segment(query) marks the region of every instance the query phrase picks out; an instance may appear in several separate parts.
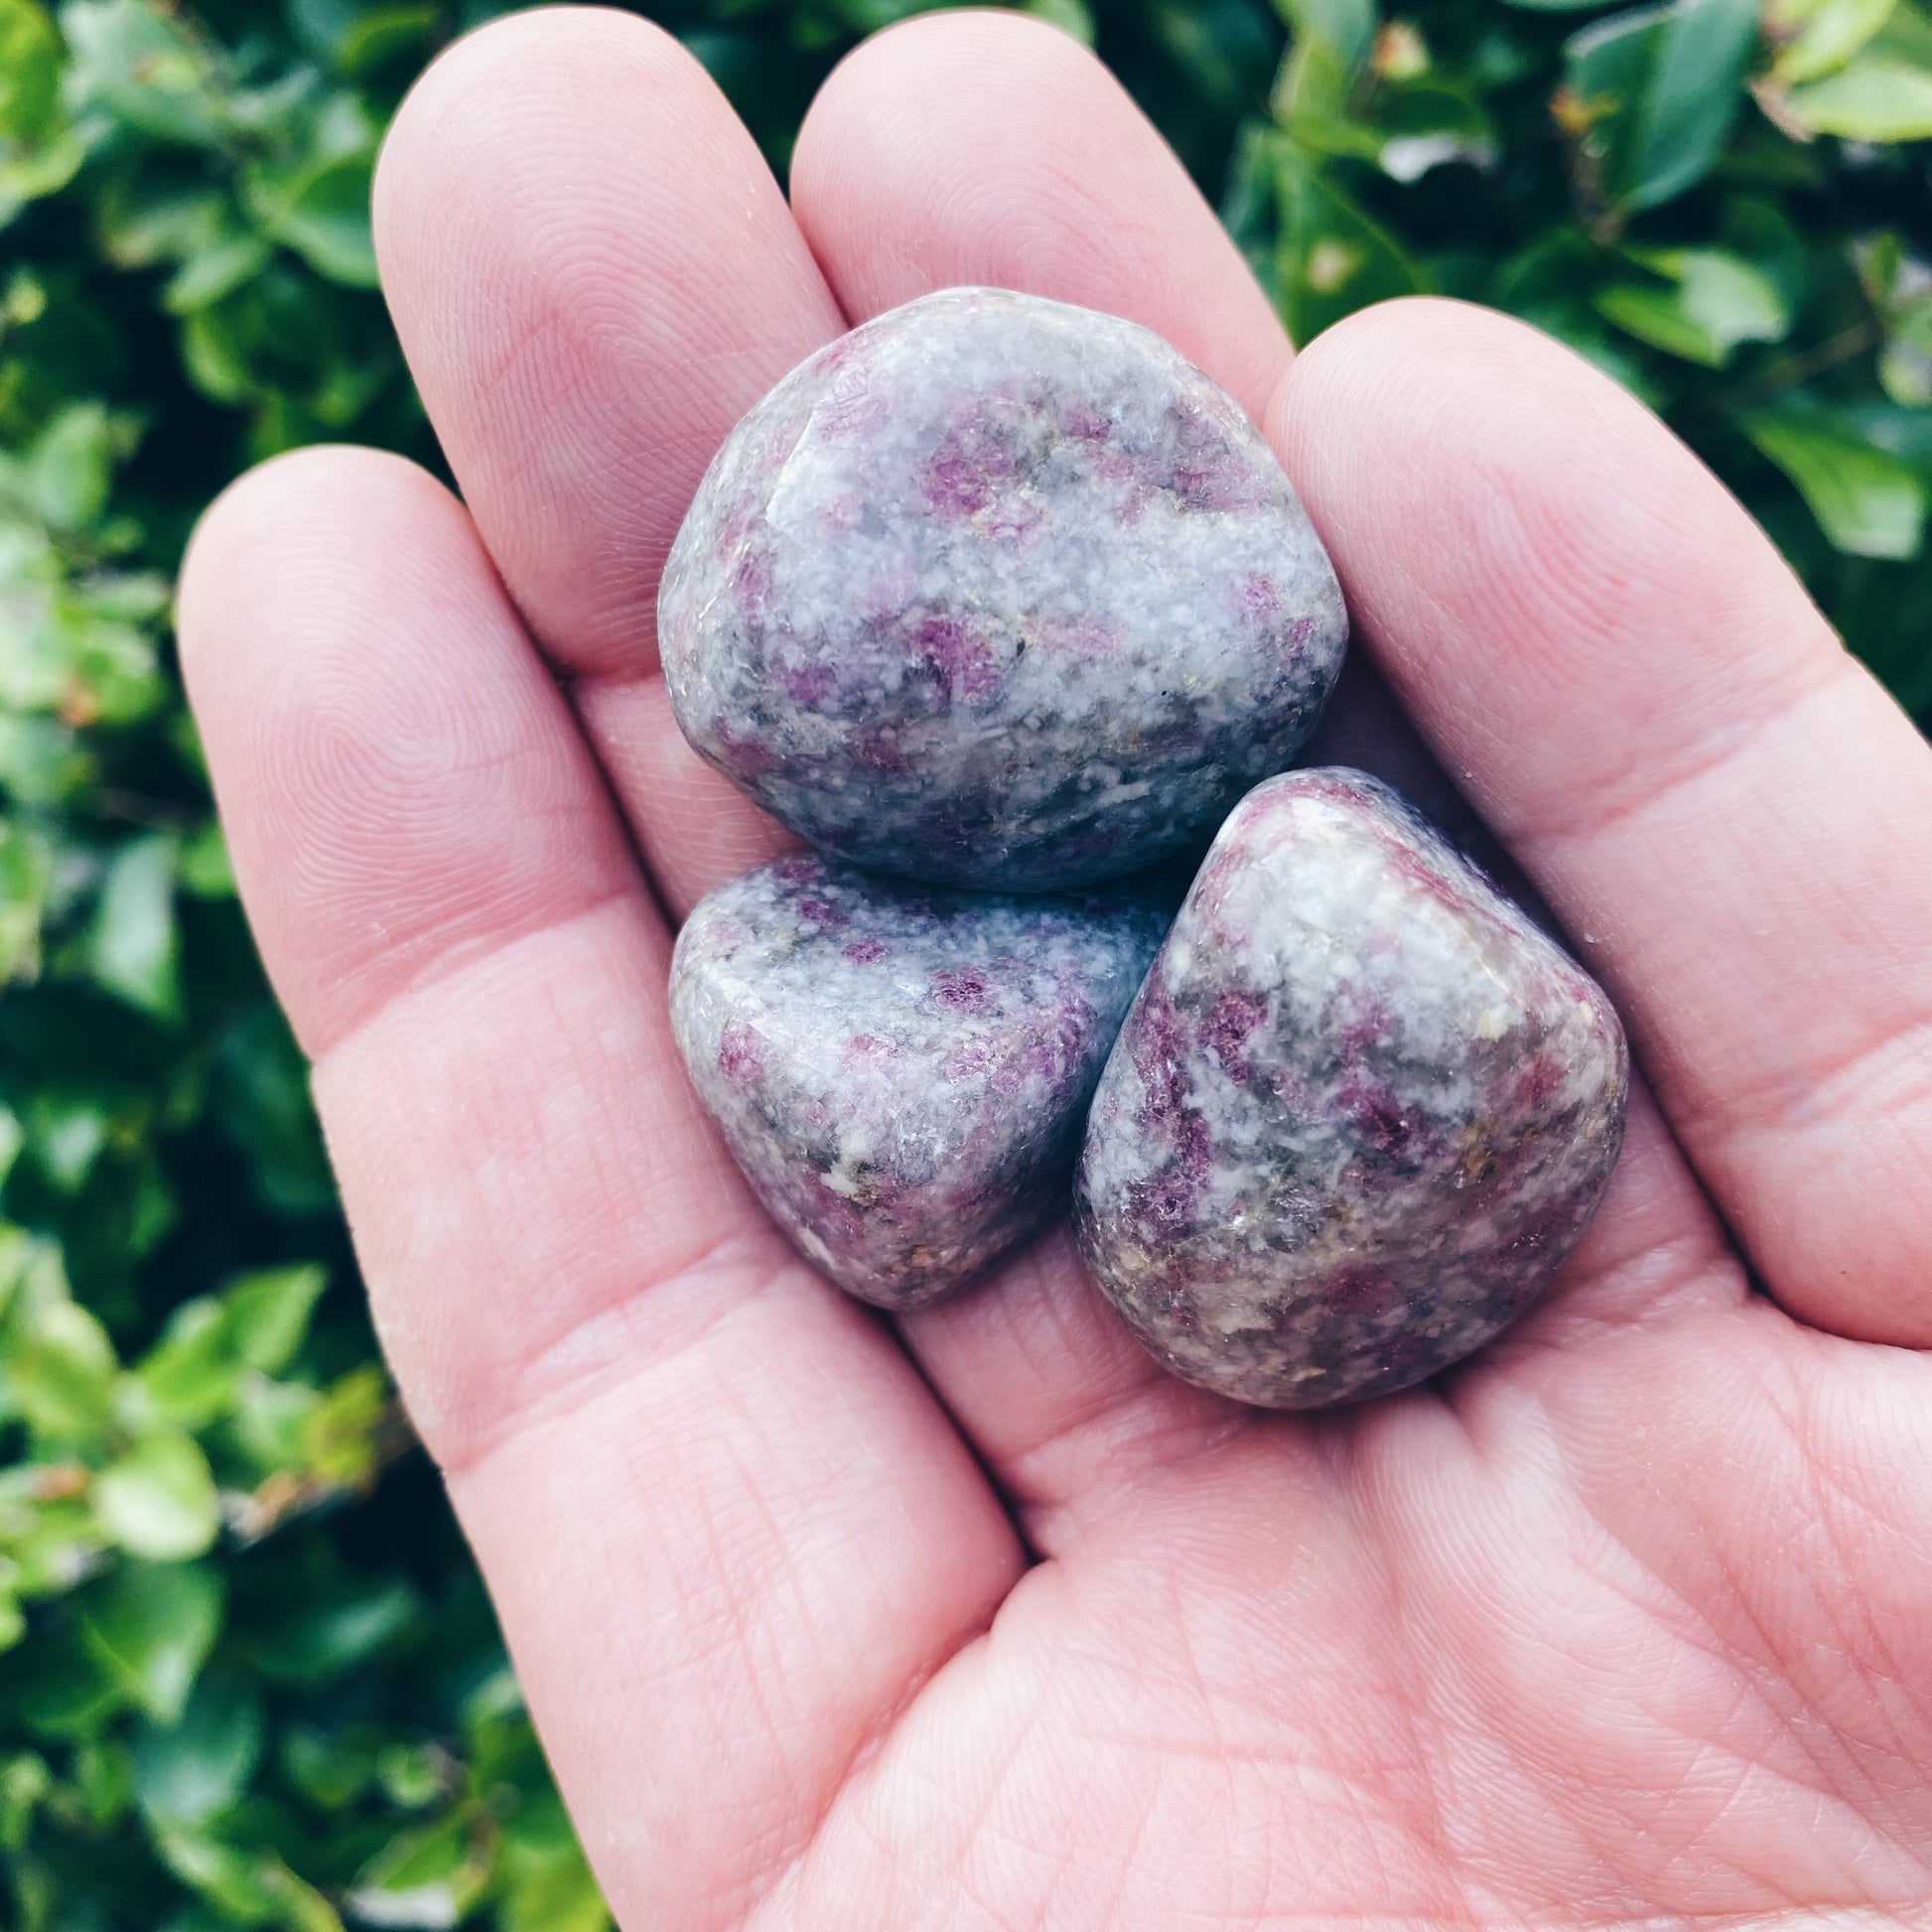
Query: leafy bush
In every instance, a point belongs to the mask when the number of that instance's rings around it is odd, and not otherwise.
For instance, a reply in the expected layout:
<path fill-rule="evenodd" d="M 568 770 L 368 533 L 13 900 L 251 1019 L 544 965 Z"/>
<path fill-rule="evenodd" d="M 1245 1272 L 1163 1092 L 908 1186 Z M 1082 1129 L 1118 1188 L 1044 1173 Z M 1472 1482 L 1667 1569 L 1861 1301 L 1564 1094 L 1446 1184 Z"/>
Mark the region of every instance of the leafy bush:
<path fill-rule="evenodd" d="M 198 508 L 248 460 L 319 437 L 356 437 L 436 460 L 376 295 L 365 203 L 378 134 L 411 76 L 442 42 L 488 10 L 393 0 L 207 0 L 194 12 L 162 0 L 0 0 L 0 1857 L 22 1928 L 445 1926 L 470 1916 L 560 1932 L 606 1923 L 521 1710 L 480 1587 L 375 1360 L 297 1054 L 249 948 L 167 645 L 168 579 Z M 1098 11 L 1098 43 L 1210 190 L 1299 340 L 1371 299 L 1431 287 L 1509 308 L 1569 341 L 1662 410 L 1764 520 L 1852 641 L 1916 711 L 1932 706 L 1932 565 L 1923 542 L 1932 467 L 1932 22 L 1913 0 L 1687 0 L 1625 12 L 1435 0 L 1380 18 L 1373 0 L 1121 0 Z M 661 10 L 724 82 L 778 165 L 815 81 L 857 35 L 910 9 L 895 0 L 717 0 Z M 1035 9 L 1091 37 L 1081 0 L 1039 0 Z"/>

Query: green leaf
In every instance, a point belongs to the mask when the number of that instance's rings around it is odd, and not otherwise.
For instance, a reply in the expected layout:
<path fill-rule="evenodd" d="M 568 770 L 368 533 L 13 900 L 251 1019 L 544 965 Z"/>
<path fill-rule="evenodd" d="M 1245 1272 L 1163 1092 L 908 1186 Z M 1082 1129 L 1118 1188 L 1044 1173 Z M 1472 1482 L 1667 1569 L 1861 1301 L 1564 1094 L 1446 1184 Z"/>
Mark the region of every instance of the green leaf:
<path fill-rule="evenodd" d="M 200 1430 L 227 1411 L 234 1401 L 240 1364 L 233 1346 L 228 1311 L 212 1298 L 198 1298 L 178 1306 L 159 1340 L 137 1366 L 136 1374 L 157 1416 L 191 1430 Z"/>
<path fill-rule="evenodd" d="M 162 293 L 163 308 L 177 315 L 186 314 L 220 300 L 261 270 L 271 256 L 270 243 L 258 234 L 233 233 L 214 237 L 188 257 Z"/>
<path fill-rule="evenodd" d="M 1427 285 L 1420 271 L 1388 233 L 1286 142 L 1277 140 L 1276 181 L 1280 219 L 1277 271 L 1283 317 L 1291 338 L 1301 346 L 1340 318 L 1375 302 L 1423 291 Z"/>
<path fill-rule="evenodd" d="M 0 158 L 0 226 L 10 221 L 28 204 L 57 193 L 71 182 L 86 159 L 86 149 L 77 131 L 66 130 L 40 149 L 10 159 Z"/>
<path fill-rule="evenodd" d="M 62 49 L 50 16 L 35 0 L 0 0 L 0 225 L 4 225 L 28 203 L 57 192 L 70 181 L 85 157 L 84 143 L 66 122 L 60 91 Z"/>
<path fill-rule="evenodd" d="M 320 1404 L 305 1419 L 303 1441 L 306 1461 L 317 1476 L 339 1487 L 352 1487 L 367 1481 L 375 1471 L 381 1431 L 391 1412 L 387 1375 L 378 1365 L 370 1363 L 353 1368 L 331 1385 Z"/>
<path fill-rule="evenodd" d="M 33 1733 L 48 1739 L 81 1739 L 95 1731 L 103 1722 L 131 1704 L 120 1672 L 90 1649 L 83 1632 L 61 1633 L 24 1651 L 16 1651 L 8 1661 L 15 1674 L 7 1686 L 6 1705 Z M 32 1670 L 22 1668 L 31 1659 Z"/>
<path fill-rule="evenodd" d="M 40 970 L 43 920 L 53 881 L 53 863 L 47 841 L 32 827 L 0 818 L 0 987 L 35 978 Z M 5 671 L 0 663 L 0 699 L 4 699 Z M 0 657 L 4 657 L 4 641 L 0 639 Z"/>
<path fill-rule="evenodd" d="M 314 1306 L 328 1284 L 328 1272 L 319 1265 L 300 1265 L 261 1271 L 239 1279 L 224 1292 L 235 1351 L 241 1360 L 263 1373 L 276 1374 L 290 1366 L 307 1332 Z"/>
<path fill-rule="evenodd" d="M 1499 152 L 1495 125 L 1478 101 L 1459 86 L 1426 74 L 1385 90 L 1376 118 L 1381 144 L 1376 158 L 1384 173 L 1404 185 L 1416 181 L 1436 166 L 1458 162 L 1485 168 L 1493 164 Z"/>
<path fill-rule="evenodd" d="M 1927 507 L 1927 486 L 1918 472 L 1904 461 L 1824 417 L 1807 413 L 1765 411 L 1744 418 L 1742 426 L 1754 445 L 1792 481 L 1836 548 L 1850 555 L 1900 560 L 1916 556 L 1922 543 Z"/>
<path fill-rule="evenodd" d="M 344 72 L 353 77 L 376 73 L 422 46 L 435 34 L 441 20 L 441 8 L 431 4 L 382 5 L 360 13 L 347 27 L 341 40 L 337 61 Z"/>
<path fill-rule="evenodd" d="M 86 1445 L 100 1438 L 109 1427 L 118 1363 L 112 1343 L 96 1315 L 71 1301 L 57 1299 L 27 1313 L 1 1366 L 8 1403 L 38 1438 L 47 1443 Z"/>
<path fill-rule="evenodd" d="M 419 1625 L 424 1605 L 416 1592 L 399 1578 L 348 1583 L 322 1593 L 319 1599 L 297 1605 L 258 1634 L 253 1655 L 260 1670 L 274 1680 L 317 1685 L 334 1679 L 385 1650 Z"/>
<path fill-rule="evenodd" d="M 1058 28 L 1083 45 L 1092 48 L 1095 38 L 1095 25 L 1086 0 L 1027 0 L 1024 11 Z"/>
<path fill-rule="evenodd" d="M 64 1593 L 97 1570 L 106 1544 L 83 1493 L 49 1496 L 36 1492 L 42 1482 L 58 1487 L 86 1478 L 71 1463 L 27 1464 L 12 1473 L 21 1478 L 32 1513 L 16 1521 L 8 1538 L 8 1562 L 12 1567 L 11 1592 L 23 1601 Z"/>
<path fill-rule="evenodd" d="M 1721 211 L 1717 241 L 1722 251 L 1741 259 L 1769 282 L 1789 326 L 1833 271 L 1833 264 L 1816 250 L 1774 200 L 1759 196 L 1740 196 L 1726 200 Z"/>
<path fill-rule="evenodd" d="M 229 1810 L 245 1793 L 262 1755 L 266 1726 L 260 1694 L 244 1680 L 222 1673 L 203 1676 L 179 1719 L 172 1725 L 147 1724 L 136 1733 L 133 1756 L 134 1790 L 145 1815 L 164 1827 L 201 1827 Z"/>
<path fill-rule="evenodd" d="M 353 287 L 374 288 L 378 277 L 371 232 L 369 207 L 372 156 L 360 152 L 333 159 L 286 184 L 258 184 L 253 198 L 266 231 L 301 255 L 320 274 L 330 280 Z"/>
<path fill-rule="evenodd" d="M 0 496 L 12 495 L 34 515 L 58 532 L 79 531 L 98 519 L 105 505 L 114 462 L 125 449 L 124 430 L 99 402 L 76 403 L 61 411 L 20 458 L 0 466 Z"/>
<path fill-rule="evenodd" d="M 200 899 L 230 899 L 235 897 L 236 887 L 226 844 L 218 822 L 210 819 L 183 840 L 178 861 L 178 881 L 183 891 Z"/>
<path fill-rule="evenodd" d="M 177 1561 L 202 1555 L 212 1545 L 220 1524 L 216 1489 L 205 1455 L 192 1438 L 176 1430 L 149 1434 L 101 1472 L 94 1485 L 94 1508 L 99 1522 L 113 1541 L 133 1556 L 159 1561 Z"/>
<path fill-rule="evenodd" d="M 1883 28 L 1897 0 L 1809 0 L 1796 7 L 1774 6 L 1767 11 L 1767 23 L 1784 42 L 1773 65 L 1772 77 L 1781 84 L 1808 80 L 1842 67 Z"/>
<path fill-rule="evenodd" d="M 1908 308 L 1890 328 L 1879 357 L 1878 372 L 1881 384 L 1892 401 L 1904 407 L 1921 408 L 1932 406 L 1932 296 Z"/>
<path fill-rule="evenodd" d="M 16 1854 L 25 1843 L 35 1810 L 54 1789 L 54 1777 L 45 1759 L 35 1751 L 16 1751 L 0 1761 L 0 1849 Z"/>
<path fill-rule="evenodd" d="M 389 1801 L 404 1810 L 420 1810 L 448 1795 L 452 1783 L 450 1755 L 438 1744 L 396 1742 L 382 1748 L 376 1759 L 376 1780 Z"/>
<path fill-rule="evenodd" d="M 1891 61 L 1872 58 L 1861 60 L 1826 77 L 1791 89 L 1784 101 L 1790 113 L 1810 132 L 1879 143 L 1903 142 L 1932 138 L 1932 72 Z"/>
<path fill-rule="evenodd" d="M 151 639 L 137 626 L 94 605 L 78 607 L 71 616 L 72 681 L 66 699 L 93 723 L 112 726 L 131 724 L 151 714 L 166 697 Z"/>
<path fill-rule="evenodd" d="M 1220 114 L 1235 115 L 1247 110 L 1275 65 L 1276 50 L 1273 30 L 1253 0 L 1141 0 L 1145 27 L 1165 63 Z"/>
<path fill-rule="evenodd" d="M 507 1831 L 503 1855 L 504 1893 L 499 1915 L 502 1932 L 604 1932 L 613 1922 L 555 1791 L 543 1791 L 519 1807 Z"/>
<path fill-rule="evenodd" d="M 158 834 L 138 838 L 120 849 L 108 866 L 88 943 L 88 968 L 95 983 L 134 1007 L 164 1022 L 178 1019 L 181 1011 L 179 941 L 174 899 L 177 846 L 172 837 Z"/>
<path fill-rule="evenodd" d="M 1869 44 L 1870 52 L 1926 71 L 1932 71 L 1932 18 L 1913 0 L 1896 0 L 1882 28 Z"/>
<path fill-rule="evenodd" d="M 178 1722 L 194 1684 L 218 1635 L 222 1618 L 223 1590 L 216 1573 L 202 1565 L 128 1563 L 95 1591 L 82 1608 L 79 1625 L 89 1654 L 107 1671 L 118 1691 L 163 1725 Z"/>
<path fill-rule="evenodd" d="M 309 1468 L 309 1423 L 323 1401 L 318 1391 L 304 1384 L 274 1381 L 262 1376 L 244 1376 L 237 1388 L 231 1426 L 232 1446 L 266 1477 Z M 251 1517 L 240 1532 L 250 1539 L 256 1534 Z"/>
<path fill-rule="evenodd" d="M 312 1215 L 332 1208 L 336 1191 L 310 1094 L 307 1063 L 278 1009 L 265 1001 L 233 1023 L 217 1043 L 212 1104 L 218 1124 L 242 1159 L 256 1193 L 271 1210 L 284 1215 Z"/>
<path fill-rule="evenodd" d="M 1349 71 L 1357 70 L 1366 60 L 1373 45 L 1378 21 L 1378 10 L 1374 0 L 1276 0 L 1277 8 L 1298 42 L 1317 41 L 1336 51 Z"/>
<path fill-rule="evenodd" d="M 1352 156 L 1373 162 L 1382 144 L 1379 133 L 1352 115 L 1353 74 L 1345 56 L 1324 39 L 1307 36 L 1296 41 L 1284 63 L 1271 95 L 1270 106 L 1274 118 L 1300 149 L 1311 155 Z"/>
<path fill-rule="evenodd" d="M 115 1116 L 90 1093 L 76 1093 L 59 1088 L 44 1088 L 27 1101 L 27 1149 L 35 1165 L 63 1194 L 79 1194 L 105 1149 Z"/>
<path fill-rule="evenodd" d="M 131 1753 L 117 1737 L 94 1737 L 83 1741 L 73 1755 L 71 1767 L 73 1786 L 90 1823 L 103 1830 L 118 1823 L 132 1803 L 133 1789 Z"/>
<path fill-rule="evenodd" d="M 156 1847 L 171 1872 L 212 1904 L 232 1924 L 285 1927 L 290 1932 L 343 1932 L 342 1921 L 324 1896 L 292 1870 L 279 1854 L 233 1846 L 207 1832 L 165 1830 L 157 1834 Z"/>
<path fill-rule="evenodd" d="M 1595 299 L 1598 312 L 1631 335 L 1671 354 L 1714 368 L 1723 366 L 1740 343 L 1783 341 L 1791 320 L 1778 287 L 1750 263 L 1722 250 L 1647 251 L 1634 257 L 1676 285 L 1624 283 L 1604 290 Z"/>
<path fill-rule="evenodd" d="M 1673 4 L 1621 13 L 1583 30 L 1568 41 L 1565 52 L 1569 90 L 1587 125 L 1583 151 L 1596 169 L 1604 199 L 1634 211 L 1663 205 L 1696 185 L 1707 175 L 1724 147 L 1742 97 L 1744 77 L 1758 32 L 1756 0 L 1673 0 Z"/>
<path fill-rule="evenodd" d="M 489 1878 L 490 1856 L 482 1821 L 473 1806 L 461 1806 L 432 1826 L 402 1832 L 360 1871 L 346 1901 L 350 1913 L 366 1923 L 401 1926 L 434 1927 L 458 1925 L 481 1898 Z"/>
<path fill-rule="evenodd" d="M 283 1734 L 279 1760 L 283 1774 L 310 1803 L 324 1810 L 343 1810 L 355 1802 L 374 1782 L 376 1753 L 365 1730 L 326 1729 L 311 1724 L 292 1725 Z"/>
<path fill-rule="evenodd" d="M 34 0 L 0 0 L 0 157 L 14 148 L 42 142 L 55 132 L 60 123 L 60 93 L 61 46 L 50 15 Z"/>
<path fill-rule="evenodd" d="M 61 12 L 61 25 L 72 52 L 71 85 L 82 107 L 104 111 L 110 118 L 150 138 L 199 146 L 218 146 L 229 130 L 208 51 L 171 14 L 149 0 L 71 0 Z"/>
<path fill-rule="evenodd" d="M 244 341 L 246 322 L 231 300 L 195 309 L 186 318 L 179 344 L 190 380 L 206 397 L 219 404 L 237 405 L 250 400 L 256 385 Z"/>

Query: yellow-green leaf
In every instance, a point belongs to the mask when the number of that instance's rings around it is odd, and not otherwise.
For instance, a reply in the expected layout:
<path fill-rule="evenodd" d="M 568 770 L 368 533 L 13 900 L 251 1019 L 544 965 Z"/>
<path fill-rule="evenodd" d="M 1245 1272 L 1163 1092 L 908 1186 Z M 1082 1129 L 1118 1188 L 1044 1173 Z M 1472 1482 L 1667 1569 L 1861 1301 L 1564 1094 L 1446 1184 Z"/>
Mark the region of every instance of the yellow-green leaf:
<path fill-rule="evenodd" d="M 218 1496 L 206 1456 L 191 1437 L 170 1429 L 148 1435 L 100 1473 L 93 1487 L 95 1515 L 110 1538 L 131 1556 L 172 1563 L 204 1554 L 211 1545 L 219 1528 Z"/>
<path fill-rule="evenodd" d="M 308 1264 L 257 1272 L 236 1281 L 224 1292 L 237 1355 L 250 1366 L 265 1373 L 279 1373 L 290 1364 L 305 1335 L 314 1306 L 327 1285 L 327 1271 L 319 1265 Z"/>
<path fill-rule="evenodd" d="M 1635 257 L 1666 279 L 1661 283 L 1619 283 L 1601 292 L 1594 303 L 1599 313 L 1627 333 L 1667 352 L 1709 367 L 1722 367 L 1740 343 L 1781 341 L 1790 327 L 1789 313 L 1776 285 L 1750 262 L 1722 250 L 1687 249 L 1641 253 Z"/>
<path fill-rule="evenodd" d="M 1901 142 L 1932 138 L 1932 72 L 1894 61 L 1864 58 L 1826 77 L 1793 88 L 1785 98 L 1790 113 L 1810 132 L 1879 143 Z"/>
<path fill-rule="evenodd" d="M 1788 19 L 1792 34 L 1780 51 L 1772 69 L 1774 79 L 1787 84 L 1808 80 L 1841 68 L 1883 28 L 1897 0 L 1824 0 L 1794 11 Z"/>
<path fill-rule="evenodd" d="M 37 0 L 0 0 L 0 157 L 20 145 L 42 141 L 55 130 L 60 118 L 59 85 L 62 48 L 51 18 Z"/>
<path fill-rule="evenodd" d="M 33 1433 L 46 1442 L 86 1444 L 109 1427 L 117 1360 L 111 1340 L 96 1315 L 71 1301 L 57 1300 L 31 1311 L 13 1342 L 0 1387 Z"/>

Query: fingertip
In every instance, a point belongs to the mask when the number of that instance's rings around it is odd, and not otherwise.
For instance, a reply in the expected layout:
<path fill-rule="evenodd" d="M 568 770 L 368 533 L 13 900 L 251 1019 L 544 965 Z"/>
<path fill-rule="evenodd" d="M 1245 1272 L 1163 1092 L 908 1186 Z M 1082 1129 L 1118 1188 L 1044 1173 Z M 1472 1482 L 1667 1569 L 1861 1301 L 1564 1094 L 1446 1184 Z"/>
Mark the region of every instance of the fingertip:
<path fill-rule="evenodd" d="M 439 182 L 471 154 L 480 135 L 487 145 L 530 116 L 543 116 L 556 89 L 607 82 L 615 69 L 621 77 L 716 96 L 719 91 L 702 65 L 671 33 L 639 15 L 594 6 L 544 6 L 507 14 L 464 33 L 441 50 L 411 84 L 385 131 L 373 175 L 372 212 L 378 261 L 386 263 L 416 207 L 435 196 Z"/>
<path fill-rule="evenodd" d="M 290 570 L 303 571 L 312 557 L 325 571 L 338 568 L 338 533 L 347 515 L 378 541 L 384 531 L 405 528 L 462 540 L 469 535 L 461 507 L 443 485 L 406 457 L 352 445 L 313 445 L 276 455 L 234 478 L 201 512 L 185 551 L 177 582 L 177 633 L 185 683 L 197 711 L 211 694 L 224 649 L 260 645 L 262 632 L 228 620 L 247 611 L 270 579 L 285 580 Z"/>
<path fill-rule="evenodd" d="M 375 184 L 376 244 L 386 298 L 423 403 L 493 558 L 538 640 L 572 673 L 636 675 L 652 665 L 655 577 L 698 480 L 733 422 L 786 369 L 839 331 L 842 322 L 758 146 L 703 67 L 672 35 L 630 15 L 588 9 L 543 9 L 491 24 L 458 45 L 417 85 L 396 118 Z"/>
<path fill-rule="evenodd" d="M 1282 327 L 1233 243 L 1163 137 L 1095 56 L 1061 30 L 1015 13 L 952 11 L 919 16 L 866 42 L 835 69 L 806 117 L 791 164 L 792 208 L 849 317 L 858 321 L 942 286 L 979 283 L 1018 289 L 1123 316 L 1160 332 L 1257 414 L 1291 353 Z"/>

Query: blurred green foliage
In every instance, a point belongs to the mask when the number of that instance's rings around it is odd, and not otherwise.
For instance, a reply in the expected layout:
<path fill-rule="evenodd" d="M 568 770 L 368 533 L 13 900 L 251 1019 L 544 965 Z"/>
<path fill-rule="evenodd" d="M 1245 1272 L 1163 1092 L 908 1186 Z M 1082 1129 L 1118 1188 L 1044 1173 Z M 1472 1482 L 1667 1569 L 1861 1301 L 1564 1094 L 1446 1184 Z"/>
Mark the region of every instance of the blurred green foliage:
<path fill-rule="evenodd" d="M 437 461 L 376 295 L 365 203 L 380 129 L 436 48 L 494 8 L 391 0 L 0 1 L 0 1850 L 10 1922 L 27 1932 L 492 1923 L 511 1932 L 587 1932 L 607 1921 L 536 1748 L 479 1584 L 375 1359 L 297 1051 L 270 999 L 243 927 L 168 647 L 169 579 L 196 513 L 248 461 L 311 439 L 350 436 Z M 1430 288 L 1506 308 L 1566 340 L 1664 412 L 1767 525 L 1847 636 L 1917 714 L 1932 708 L 1932 21 L 1915 0 L 1690 0 L 1620 11 L 1562 0 L 1423 0 L 1383 13 L 1375 0 L 1040 0 L 1031 9 L 1097 43 L 1209 190 L 1299 341 L 1373 299 Z M 914 9 L 899 0 L 698 0 L 651 9 L 709 65 L 782 171 L 797 118 L 829 65 L 860 35 Z"/>

